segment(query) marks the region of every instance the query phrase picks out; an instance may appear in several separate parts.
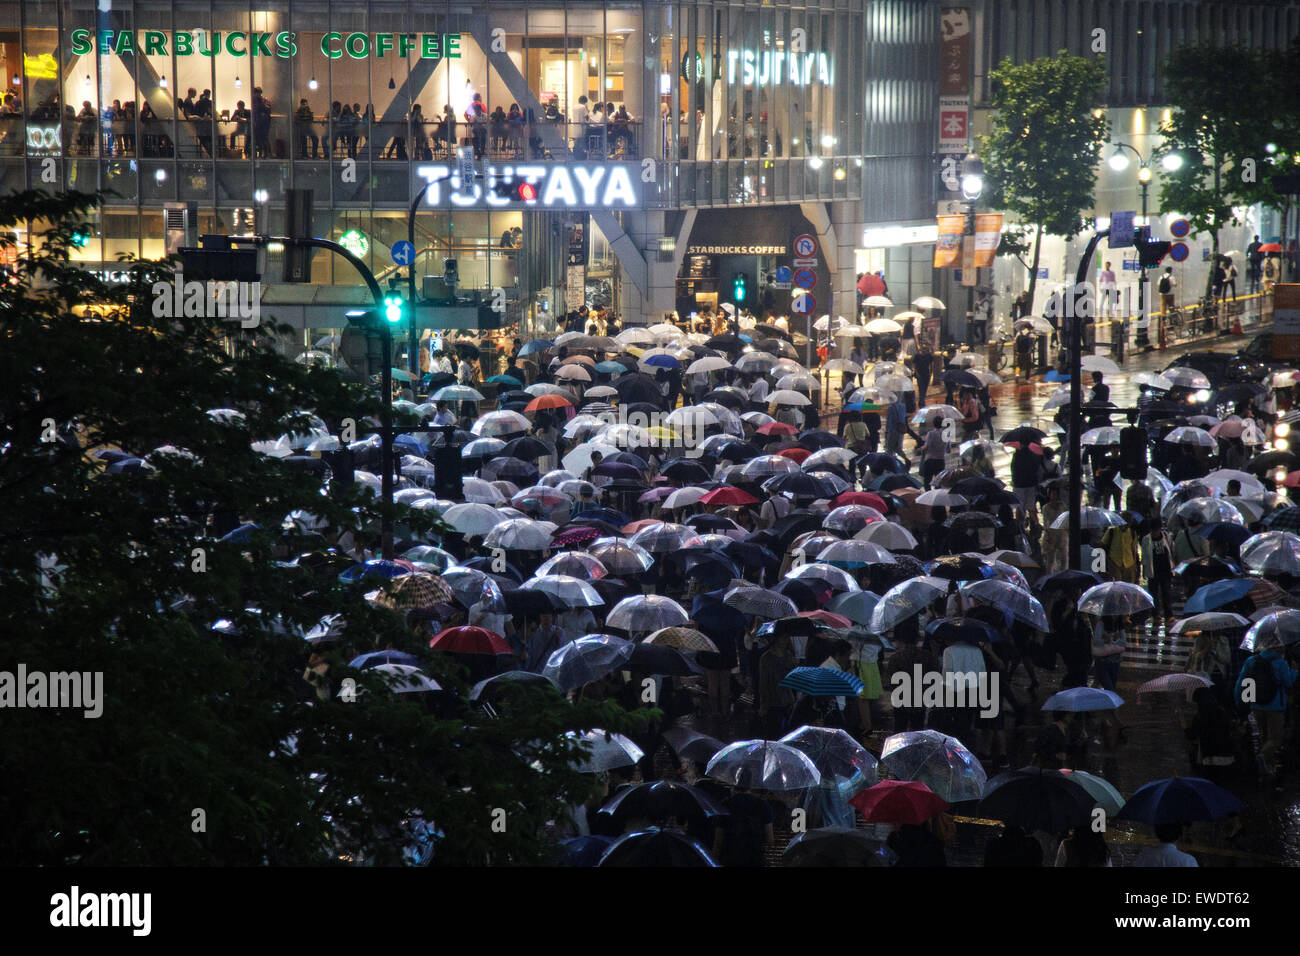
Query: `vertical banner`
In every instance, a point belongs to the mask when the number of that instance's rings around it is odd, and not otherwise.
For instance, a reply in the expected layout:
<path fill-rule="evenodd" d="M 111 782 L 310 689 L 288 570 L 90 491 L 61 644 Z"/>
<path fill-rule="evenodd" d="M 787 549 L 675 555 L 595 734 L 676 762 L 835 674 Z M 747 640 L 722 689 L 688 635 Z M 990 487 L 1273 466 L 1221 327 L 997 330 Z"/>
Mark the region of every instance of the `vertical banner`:
<path fill-rule="evenodd" d="M 975 256 L 976 240 L 974 236 L 961 236 L 961 285 L 974 288 L 977 284 L 976 254 Z"/>
<path fill-rule="evenodd" d="M 937 216 L 938 233 L 935 247 L 934 268 L 940 268 L 957 266 L 961 239 L 964 232 L 965 216 L 958 215 Z"/>
<path fill-rule="evenodd" d="M 1279 284 L 1274 285 L 1273 298 L 1273 358 L 1281 360 L 1300 358 L 1300 284 Z"/>
<path fill-rule="evenodd" d="M 940 65 L 941 71 L 939 92 L 941 96 L 969 96 L 971 92 L 971 20 L 969 7 L 945 7 L 940 10 Z"/>
<path fill-rule="evenodd" d="M 937 124 L 938 129 L 937 150 L 939 166 L 936 199 L 960 199 L 960 164 L 968 149 L 972 65 L 971 54 L 972 31 L 970 9 L 965 7 L 945 7 L 940 10 L 939 94 Z"/>
<path fill-rule="evenodd" d="M 974 265 L 979 268 L 987 268 L 993 266 L 997 248 L 999 244 L 1003 217 L 1001 213 L 975 214 Z"/>

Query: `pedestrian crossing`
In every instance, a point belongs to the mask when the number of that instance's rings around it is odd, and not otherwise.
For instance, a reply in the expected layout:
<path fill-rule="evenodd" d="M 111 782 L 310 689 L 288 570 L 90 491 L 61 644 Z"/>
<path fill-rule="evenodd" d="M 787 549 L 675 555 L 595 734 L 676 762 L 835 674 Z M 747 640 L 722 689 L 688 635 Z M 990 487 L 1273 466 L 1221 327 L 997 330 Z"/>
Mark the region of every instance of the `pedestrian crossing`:
<path fill-rule="evenodd" d="M 1162 625 L 1148 624 L 1131 636 L 1123 658 L 1125 664 L 1143 668 L 1176 672 L 1183 671 L 1192 648 L 1192 641 L 1178 636 L 1166 635 Z"/>

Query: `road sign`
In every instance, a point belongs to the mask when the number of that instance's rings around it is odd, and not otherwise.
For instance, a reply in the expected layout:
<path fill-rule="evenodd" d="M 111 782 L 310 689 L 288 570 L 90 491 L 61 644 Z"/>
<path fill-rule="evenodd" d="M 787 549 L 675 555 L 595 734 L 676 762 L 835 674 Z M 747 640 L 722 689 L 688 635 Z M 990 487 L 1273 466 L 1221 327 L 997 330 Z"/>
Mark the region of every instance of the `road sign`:
<path fill-rule="evenodd" d="M 1170 226 L 1170 231 L 1171 235 L 1177 238 L 1183 238 L 1189 235 L 1190 231 L 1190 225 L 1186 219 L 1181 218 L 1172 222 Z"/>
<path fill-rule="evenodd" d="M 792 283 L 797 287 L 804 290 L 812 290 L 817 285 L 817 278 L 816 274 L 813 270 L 806 268 L 802 268 L 793 273 Z"/>
<path fill-rule="evenodd" d="M 474 181 L 477 177 L 477 172 L 473 148 L 466 146 L 457 147 L 456 154 L 460 183 L 461 192 L 468 192 L 472 190 Z"/>
<path fill-rule="evenodd" d="M 406 240 L 401 240 L 391 246 L 391 256 L 394 263 L 400 266 L 408 266 L 413 263 L 415 256 L 415 248 L 413 244 Z"/>
<path fill-rule="evenodd" d="M 1112 212 L 1110 220 L 1108 247 L 1112 249 L 1119 248 L 1131 248 L 1133 244 L 1135 212 L 1131 211 Z"/>
<path fill-rule="evenodd" d="M 817 259 L 813 258 L 796 258 L 792 260 L 794 265 L 797 267 L 815 267 L 817 264 Z"/>
<path fill-rule="evenodd" d="M 781 266 L 776 269 L 775 276 L 775 281 L 779 283 L 789 283 L 792 279 L 792 272 L 789 266 Z"/>
<path fill-rule="evenodd" d="M 1173 243 L 1170 249 L 1169 254 L 1172 259 L 1177 262 L 1181 262 L 1187 259 L 1189 254 L 1188 246 L 1182 242 Z"/>
<path fill-rule="evenodd" d="M 794 297 L 791 307 L 793 313 L 804 315 L 809 315 L 816 311 L 816 299 L 810 292 L 804 291 Z"/>
<path fill-rule="evenodd" d="M 801 258 L 811 258 L 816 256 L 818 251 L 818 244 L 814 236 L 807 234 L 801 234 L 796 236 L 793 244 L 793 248 L 795 255 Z"/>

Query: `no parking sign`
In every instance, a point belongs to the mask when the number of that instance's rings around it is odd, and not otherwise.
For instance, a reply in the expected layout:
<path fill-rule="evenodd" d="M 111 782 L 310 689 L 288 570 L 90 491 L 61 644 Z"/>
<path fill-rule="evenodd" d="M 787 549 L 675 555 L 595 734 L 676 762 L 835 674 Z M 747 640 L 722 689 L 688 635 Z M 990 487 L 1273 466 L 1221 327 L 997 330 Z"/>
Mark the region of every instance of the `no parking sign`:
<path fill-rule="evenodd" d="M 806 268 L 800 268 L 793 273 L 793 284 L 798 288 L 804 290 L 812 290 L 817 285 L 817 278 L 816 274 L 812 269 Z"/>
<path fill-rule="evenodd" d="M 791 308 L 794 313 L 804 315 L 808 315 L 812 313 L 816 310 L 816 298 L 810 293 L 805 291 L 794 297 Z"/>

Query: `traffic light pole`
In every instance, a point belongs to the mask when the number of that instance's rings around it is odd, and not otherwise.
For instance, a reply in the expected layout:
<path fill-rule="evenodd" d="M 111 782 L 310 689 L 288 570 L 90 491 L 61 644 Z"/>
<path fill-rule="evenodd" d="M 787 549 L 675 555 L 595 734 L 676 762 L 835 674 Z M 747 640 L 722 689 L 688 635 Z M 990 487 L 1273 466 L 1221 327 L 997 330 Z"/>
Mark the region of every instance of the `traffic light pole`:
<path fill-rule="evenodd" d="M 381 543 L 383 559 L 390 560 L 394 557 L 393 541 L 394 507 L 392 392 L 392 346 L 391 335 L 385 326 L 379 329 L 382 347 L 381 398 L 380 420 L 381 424 Z M 365 281 L 375 301 L 376 310 L 382 308 L 383 292 L 373 273 L 363 261 L 337 242 L 320 238 L 274 237 L 258 235 L 249 237 L 230 237 L 232 243 L 247 242 L 262 247 L 275 243 L 326 249 L 341 256 L 355 268 Z"/>
<path fill-rule="evenodd" d="M 1087 290 L 1086 282 L 1090 273 L 1090 266 L 1095 250 L 1101 239 L 1109 235 L 1109 229 L 1096 231 L 1085 249 L 1078 268 L 1075 289 L 1071 295 L 1072 312 L 1069 324 L 1070 399 L 1068 464 L 1069 476 L 1069 566 L 1071 570 L 1082 570 L 1081 540 L 1082 536 L 1081 516 L 1082 498 L 1081 446 L 1082 410 L 1082 324 L 1079 306 L 1080 290 Z"/>

